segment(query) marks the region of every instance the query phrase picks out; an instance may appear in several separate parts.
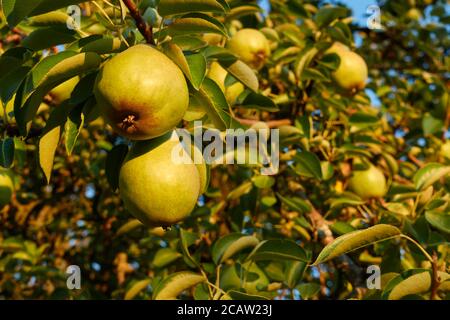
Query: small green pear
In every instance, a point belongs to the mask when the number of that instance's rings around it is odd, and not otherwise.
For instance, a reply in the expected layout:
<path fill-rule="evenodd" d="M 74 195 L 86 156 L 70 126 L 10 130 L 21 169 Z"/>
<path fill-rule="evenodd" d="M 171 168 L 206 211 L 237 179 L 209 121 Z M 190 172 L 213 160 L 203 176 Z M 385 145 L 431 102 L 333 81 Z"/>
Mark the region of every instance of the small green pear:
<path fill-rule="evenodd" d="M 11 172 L 8 170 L 0 168 L 0 208 L 10 203 L 12 195 L 14 191 L 14 183 L 13 181 Z"/>
<path fill-rule="evenodd" d="M 349 50 L 349 48 L 344 45 L 340 43 L 334 43 L 326 52 L 326 54 L 330 53 L 334 53 L 338 55 L 340 59 L 340 63 L 338 68 L 332 74 L 335 81 L 342 89 L 347 90 L 360 90 L 365 87 L 368 76 L 368 69 L 366 63 L 362 57 L 356 53 Z"/>
<path fill-rule="evenodd" d="M 197 168 L 187 152 L 179 152 L 175 150 L 183 150 L 179 140 L 171 138 L 172 133 L 170 132 L 154 140 L 136 142 L 128 154 L 120 170 L 119 177 L 119 191 L 126 209 L 136 218 L 149 227 L 168 227 L 183 220 L 191 213 L 195 206 L 200 192 L 201 177 Z"/>
<path fill-rule="evenodd" d="M 378 168 L 372 165 L 371 164 L 367 170 L 354 170 L 350 179 L 349 183 L 350 189 L 354 192 L 360 197 L 365 200 L 371 198 L 375 198 L 382 197 L 387 193 L 386 179 L 382 171 Z"/>
<path fill-rule="evenodd" d="M 262 32 L 255 29 L 246 28 L 236 32 L 232 38 L 228 42 L 226 46 L 229 50 L 239 57 L 240 59 L 251 67 L 256 70 L 260 70 L 266 63 L 271 53 L 270 46 L 269 42 Z"/>
<path fill-rule="evenodd" d="M 104 64 L 97 77 L 94 92 L 101 113 L 106 122 L 119 134 L 132 140 L 146 140 L 158 137 L 173 129 L 182 119 L 186 112 L 189 104 L 189 93 L 187 83 L 183 74 L 176 64 L 161 52 L 148 45 L 141 44 L 132 47 L 118 54 Z"/>

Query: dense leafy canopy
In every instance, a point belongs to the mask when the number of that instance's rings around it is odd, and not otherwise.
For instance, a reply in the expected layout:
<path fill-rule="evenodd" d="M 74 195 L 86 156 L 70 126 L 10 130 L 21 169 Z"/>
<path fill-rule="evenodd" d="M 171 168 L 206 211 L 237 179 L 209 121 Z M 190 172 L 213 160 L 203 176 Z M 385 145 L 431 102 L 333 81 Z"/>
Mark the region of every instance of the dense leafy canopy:
<path fill-rule="evenodd" d="M 448 17 L 445 0 L 383 1 L 381 8 L 381 30 L 372 30 L 353 23 L 351 9 L 338 5 L 325 5 L 323 1 L 273 0 L 267 13 L 256 1 L 224 0 L 150 0 L 126 1 L 32 0 L 3 0 L 0 21 L 0 113 L 0 298 L 84 299 L 89 298 L 163 299 L 175 298 L 202 299 L 246 298 L 343 299 L 448 299 L 449 285 L 448 265 L 450 232 L 450 98 Z M 181 69 L 190 86 L 189 108 L 180 127 L 193 129 L 193 121 L 202 120 L 205 126 L 220 129 L 247 127 L 262 122 L 280 131 L 280 170 L 276 175 L 263 176 L 259 166 L 237 165 L 212 165 L 209 186 L 189 218 L 167 230 L 146 228 L 125 210 L 118 193 L 118 173 L 130 142 L 112 131 L 100 117 L 93 91 L 98 69 L 115 54 L 143 41 L 154 45 Z M 241 29 L 258 29 L 268 40 L 271 52 L 257 72 L 230 50 L 226 42 Z M 334 76 L 341 63 L 340 54 L 326 52 L 334 42 L 340 42 L 364 59 L 369 70 L 366 88 L 343 89 Z M 356 190 L 376 188 L 378 181 L 359 180 L 357 189 L 350 178 L 374 165 L 385 178 L 386 188 L 375 194 Z M 69 290 L 66 285 L 66 267 L 77 264 L 82 270 L 82 290 Z M 367 289 L 366 283 L 368 265 L 381 266 L 381 289 Z M 81 28 L 68 28 L 68 5 L 80 5 Z M 216 62 L 229 74 L 218 84 L 208 70 Z M 76 76 L 75 84 L 66 84 Z"/>

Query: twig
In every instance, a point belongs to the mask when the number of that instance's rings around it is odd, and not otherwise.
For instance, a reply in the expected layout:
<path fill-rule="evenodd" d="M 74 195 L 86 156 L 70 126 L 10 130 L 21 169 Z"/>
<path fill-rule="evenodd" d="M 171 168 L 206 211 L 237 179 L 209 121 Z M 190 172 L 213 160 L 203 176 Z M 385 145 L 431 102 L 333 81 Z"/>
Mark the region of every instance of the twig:
<path fill-rule="evenodd" d="M 155 45 L 155 43 L 153 35 L 153 30 L 152 26 L 146 23 L 143 18 L 139 11 L 139 10 L 133 0 L 123 0 L 124 5 L 125 4 L 136 23 L 136 25 L 140 32 L 144 37 L 147 43 L 153 45 Z"/>
<path fill-rule="evenodd" d="M 437 256 L 436 252 L 433 252 L 432 260 L 432 269 L 431 290 L 430 299 L 433 300 L 434 300 L 437 294 L 438 286 L 439 288 L 440 283 L 438 275 L 438 271 Z"/>

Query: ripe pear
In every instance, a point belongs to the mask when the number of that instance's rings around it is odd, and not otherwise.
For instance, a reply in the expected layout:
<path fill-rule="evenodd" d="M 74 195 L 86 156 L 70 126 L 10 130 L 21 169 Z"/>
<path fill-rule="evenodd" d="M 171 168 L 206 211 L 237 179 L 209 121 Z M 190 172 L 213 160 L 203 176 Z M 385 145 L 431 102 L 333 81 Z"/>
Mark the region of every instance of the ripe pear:
<path fill-rule="evenodd" d="M 240 59 L 251 67 L 256 70 L 260 70 L 264 66 L 268 59 L 271 53 L 269 41 L 267 39 L 264 34 L 257 30 L 253 29 L 242 29 L 237 32 L 227 43 L 227 48 L 232 52 L 237 55 Z"/>
<path fill-rule="evenodd" d="M 187 110 L 189 102 L 189 94 L 187 84 L 184 76 L 180 69 L 169 58 L 159 51 L 147 45 L 140 44 L 126 50 L 105 63 L 97 77 L 94 91 L 100 111 L 106 122 L 119 134 L 133 140 L 146 140 L 161 136 L 176 126 L 182 119 Z"/>
<path fill-rule="evenodd" d="M 364 60 L 361 56 L 354 52 L 350 51 L 348 47 L 340 43 L 334 43 L 332 47 L 325 52 L 328 53 L 334 53 L 338 55 L 340 59 L 340 63 L 338 68 L 333 73 L 333 78 L 340 87 L 345 90 L 360 90 L 365 87 L 368 76 L 368 69 L 366 64 Z"/>
<path fill-rule="evenodd" d="M 386 179 L 382 171 L 376 167 L 371 165 L 367 170 L 354 170 L 350 179 L 349 183 L 350 189 L 363 199 L 367 199 L 377 197 L 382 197 L 387 193 Z"/>
<path fill-rule="evenodd" d="M 259 291 L 262 290 L 269 285 L 269 280 L 266 274 L 254 263 L 245 263 L 242 267 L 241 272 L 238 271 L 235 265 L 230 265 L 225 267 L 222 274 L 220 278 L 220 287 L 226 291 L 232 289 L 237 289 L 244 288 L 248 294 L 258 294 Z M 244 282 L 246 271 L 247 273 L 247 281 Z M 257 274 L 258 278 L 255 278 Z"/>
<path fill-rule="evenodd" d="M 422 14 L 420 10 L 416 8 L 412 8 L 407 11 L 406 16 L 408 18 L 411 20 L 417 21 L 421 19 L 422 18 Z"/>
<path fill-rule="evenodd" d="M 7 170 L 3 169 L 0 169 L 0 208 L 6 205 L 10 202 L 12 195 L 14 191 L 14 183 L 12 179 L 11 173 Z"/>
<path fill-rule="evenodd" d="M 219 63 L 213 62 L 211 65 L 208 73 L 208 77 L 212 79 L 221 89 L 224 93 L 227 100 L 230 105 L 234 105 L 238 97 L 244 92 L 245 88 L 243 84 L 239 82 L 236 82 L 227 87 L 225 85 L 225 80 L 228 73 Z"/>
<path fill-rule="evenodd" d="M 59 105 L 64 101 L 69 100 L 74 89 L 80 80 L 78 76 L 77 76 L 70 79 L 56 87 L 52 89 L 49 93 L 49 94 L 52 99 L 52 103 L 55 105 Z"/>
<path fill-rule="evenodd" d="M 170 139 L 171 132 L 153 140 L 136 142 L 128 154 L 120 170 L 119 177 L 119 191 L 125 206 L 129 212 L 144 224 L 150 227 L 167 227 L 179 222 L 188 216 L 195 207 L 200 191 L 200 173 L 186 151 L 175 160 L 174 151 L 181 146 L 178 139 Z"/>

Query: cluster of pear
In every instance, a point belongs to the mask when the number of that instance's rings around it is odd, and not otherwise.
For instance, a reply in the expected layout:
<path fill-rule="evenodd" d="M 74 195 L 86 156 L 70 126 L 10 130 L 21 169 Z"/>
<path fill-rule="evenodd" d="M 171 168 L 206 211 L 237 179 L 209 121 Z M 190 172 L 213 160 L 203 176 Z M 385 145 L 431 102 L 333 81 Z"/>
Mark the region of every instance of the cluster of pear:
<path fill-rule="evenodd" d="M 204 161 L 195 165 L 188 151 L 182 153 L 181 158 L 174 158 L 174 151 L 181 144 L 173 129 L 182 119 L 188 107 L 189 101 L 188 85 L 182 72 L 167 56 L 151 46 L 141 44 L 132 47 L 115 56 L 103 65 L 97 77 L 94 92 L 101 115 L 110 126 L 120 135 L 135 142 L 126 157 L 119 172 L 119 191 L 126 209 L 148 227 L 170 226 L 186 218 L 193 210 L 199 196 L 206 188 L 207 173 Z M 194 148 L 195 152 L 201 152 Z"/>

